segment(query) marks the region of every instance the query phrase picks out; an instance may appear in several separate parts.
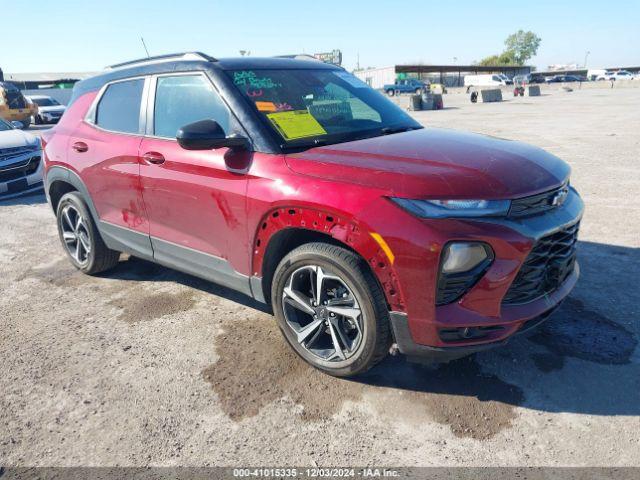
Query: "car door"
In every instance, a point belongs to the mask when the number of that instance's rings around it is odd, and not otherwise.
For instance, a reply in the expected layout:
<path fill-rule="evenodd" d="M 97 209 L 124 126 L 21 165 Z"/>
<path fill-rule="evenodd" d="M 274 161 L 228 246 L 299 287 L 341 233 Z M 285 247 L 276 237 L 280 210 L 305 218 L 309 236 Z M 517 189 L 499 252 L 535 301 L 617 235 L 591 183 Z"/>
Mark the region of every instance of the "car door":
<path fill-rule="evenodd" d="M 117 81 L 106 85 L 98 95 L 97 100 L 84 121 L 80 122 L 70 136 L 68 146 L 68 159 L 70 164 L 79 171 L 98 214 L 101 230 L 123 244 L 119 248 L 143 256 L 151 256 L 151 246 L 149 238 L 149 223 L 144 207 L 139 172 L 139 147 L 142 140 L 146 108 L 142 110 L 142 104 L 146 102 L 146 92 L 148 79 L 142 77 Z"/>
<path fill-rule="evenodd" d="M 147 117 L 147 134 L 140 146 L 142 192 L 150 224 L 150 233 L 155 259 L 159 262 L 241 290 L 248 288 L 248 279 L 236 276 L 236 269 L 246 270 L 250 247 L 247 242 L 246 221 L 246 172 L 251 156 L 249 152 L 235 152 L 225 148 L 214 150 L 185 150 L 176 142 L 176 134 L 179 128 L 187 124 L 206 119 L 216 120 L 228 135 L 240 128 L 206 75 L 197 73 L 159 75 L 152 79 Z"/>

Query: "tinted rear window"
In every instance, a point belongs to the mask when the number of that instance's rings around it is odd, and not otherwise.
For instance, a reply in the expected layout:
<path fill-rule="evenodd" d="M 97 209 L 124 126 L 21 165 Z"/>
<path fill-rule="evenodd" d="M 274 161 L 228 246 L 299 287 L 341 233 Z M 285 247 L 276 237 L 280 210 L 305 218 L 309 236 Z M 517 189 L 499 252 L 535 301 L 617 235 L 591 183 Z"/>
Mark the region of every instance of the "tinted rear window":
<path fill-rule="evenodd" d="M 115 83 L 108 86 L 99 103 L 96 114 L 96 124 L 102 128 L 113 131 L 127 133 L 139 133 L 139 127 L 140 111 L 142 92 L 144 83 L 143 79 L 132 80 Z"/>

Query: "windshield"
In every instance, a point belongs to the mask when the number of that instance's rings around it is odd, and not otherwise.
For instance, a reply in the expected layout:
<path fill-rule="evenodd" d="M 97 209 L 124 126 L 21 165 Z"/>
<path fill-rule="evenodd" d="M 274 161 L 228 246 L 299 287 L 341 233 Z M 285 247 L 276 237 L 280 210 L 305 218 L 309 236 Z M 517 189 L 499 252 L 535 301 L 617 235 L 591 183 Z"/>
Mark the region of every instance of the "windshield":
<path fill-rule="evenodd" d="M 32 98 L 32 101 L 37 104 L 37 105 L 42 107 L 55 106 L 59 105 L 61 104 L 54 99 L 52 98 Z"/>
<path fill-rule="evenodd" d="M 354 76 L 342 70 L 304 69 L 300 70 L 240 70 L 228 72 L 241 94 L 248 99 L 261 118 L 276 135 L 282 148 L 302 148 L 342 142 L 422 128 L 417 122 L 382 95 Z"/>
<path fill-rule="evenodd" d="M 0 119 L 0 131 L 12 130 L 13 128 L 13 126 L 7 122 L 2 119 Z"/>

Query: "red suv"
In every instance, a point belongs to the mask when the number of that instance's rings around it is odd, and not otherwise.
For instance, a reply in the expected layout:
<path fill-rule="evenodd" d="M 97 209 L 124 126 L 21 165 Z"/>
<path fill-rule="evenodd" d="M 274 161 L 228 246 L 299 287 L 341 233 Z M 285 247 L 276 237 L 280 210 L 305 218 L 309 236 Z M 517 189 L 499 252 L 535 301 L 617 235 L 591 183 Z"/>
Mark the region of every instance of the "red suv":
<path fill-rule="evenodd" d="M 284 336 L 296 352 L 310 364 L 333 375 L 346 376 L 364 372 L 391 351 L 445 361 L 504 343 L 513 335 L 542 322 L 570 292 L 579 277 L 574 248 L 584 204 L 569 183 L 569 166 L 541 149 L 507 140 L 422 126 L 380 94 L 341 68 L 318 62 L 279 58 L 214 59 L 198 52 L 140 60 L 111 67 L 102 75 L 77 83 L 69 107 L 57 126 L 44 134 L 47 197 L 56 214 L 60 239 L 74 266 L 90 275 L 115 267 L 122 251 L 226 286 L 271 305 Z"/>

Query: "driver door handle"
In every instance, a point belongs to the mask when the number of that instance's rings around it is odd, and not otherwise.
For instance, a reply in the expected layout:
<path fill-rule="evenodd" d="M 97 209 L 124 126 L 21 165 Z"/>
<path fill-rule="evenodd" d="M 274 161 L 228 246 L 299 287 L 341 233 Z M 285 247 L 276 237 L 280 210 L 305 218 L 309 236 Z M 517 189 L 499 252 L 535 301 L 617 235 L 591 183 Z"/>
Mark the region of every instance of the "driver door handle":
<path fill-rule="evenodd" d="M 159 165 L 164 163 L 165 159 L 163 155 L 157 152 L 145 152 L 142 157 L 143 161 L 144 161 L 149 164 Z"/>

